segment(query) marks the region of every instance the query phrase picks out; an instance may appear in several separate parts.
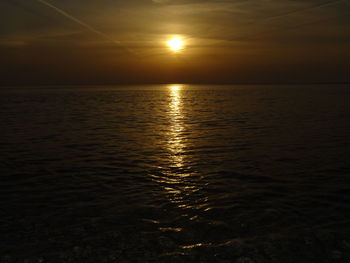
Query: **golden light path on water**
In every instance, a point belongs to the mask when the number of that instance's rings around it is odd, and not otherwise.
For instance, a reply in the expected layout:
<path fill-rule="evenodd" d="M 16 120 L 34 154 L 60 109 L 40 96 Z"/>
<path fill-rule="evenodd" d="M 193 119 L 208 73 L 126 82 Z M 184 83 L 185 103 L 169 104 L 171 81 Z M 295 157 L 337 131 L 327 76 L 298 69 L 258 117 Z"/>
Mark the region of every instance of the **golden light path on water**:
<path fill-rule="evenodd" d="M 169 116 L 171 125 L 170 125 L 168 141 L 168 147 L 171 153 L 172 165 L 175 167 L 180 168 L 184 166 L 183 152 L 185 146 L 183 140 L 184 124 L 183 126 L 182 100 L 182 96 L 181 98 L 183 86 L 181 85 L 170 85 L 169 88 L 170 95 Z"/>
<path fill-rule="evenodd" d="M 198 180 L 199 173 L 192 168 L 190 163 L 189 156 L 186 154 L 191 142 L 189 135 L 188 127 L 186 127 L 186 120 L 188 112 L 184 103 L 184 91 L 187 87 L 184 85 L 174 85 L 166 85 L 168 106 L 164 113 L 167 120 L 164 135 L 164 149 L 166 153 L 163 164 L 159 168 L 162 172 L 149 175 L 158 183 L 159 183 L 169 201 L 181 209 L 205 209 L 206 197 L 196 198 L 200 192 L 201 188 Z M 187 212 L 184 212 L 183 216 L 187 216 Z"/>
<path fill-rule="evenodd" d="M 192 194 L 200 190 L 193 180 L 195 173 L 190 168 L 185 154 L 188 141 L 186 138 L 185 113 L 183 99 L 183 91 L 186 87 L 183 85 L 168 85 L 169 95 L 169 111 L 168 109 L 169 126 L 167 136 L 167 145 L 169 156 L 169 166 L 166 173 L 166 177 L 162 181 L 166 183 L 164 190 L 166 190 L 169 200 L 180 208 L 194 208 L 197 206 L 190 201 L 189 201 Z"/>

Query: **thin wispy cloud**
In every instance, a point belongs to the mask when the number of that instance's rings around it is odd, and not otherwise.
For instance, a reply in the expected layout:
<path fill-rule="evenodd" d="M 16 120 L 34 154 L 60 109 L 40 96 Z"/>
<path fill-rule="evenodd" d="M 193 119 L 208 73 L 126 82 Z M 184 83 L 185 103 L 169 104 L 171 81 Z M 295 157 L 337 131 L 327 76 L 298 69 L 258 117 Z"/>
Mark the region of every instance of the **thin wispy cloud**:
<path fill-rule="evenodd" d="M 119 41 L 114 39 L 105 33 L 99 30 L 78 18 L 58 7 L 45 0 L 34 0 L 37 2 L 42 4 L 51 9 L 55 11 L 66 18 L 78 24 L 93 33 L 98 35 L 108 41 L 124 49 L 130 53 L 134 54 L 134 52 L 128 48 L 122 45 L 123 44 Z"/>
<path fill-rule="evenodd" d="M 347 1 L 345 0 L 332 0 L 334 1 L 329 1 L 317 4 L 294 10 L 284 13 L 276 15 L 271 16 L 266 18 L 266 20 L 270 20 L 274 19 L 283 18 L 288 16 L 306 12 L 316 9 L 318 9 L 329 6 L 338 4 Z"/>

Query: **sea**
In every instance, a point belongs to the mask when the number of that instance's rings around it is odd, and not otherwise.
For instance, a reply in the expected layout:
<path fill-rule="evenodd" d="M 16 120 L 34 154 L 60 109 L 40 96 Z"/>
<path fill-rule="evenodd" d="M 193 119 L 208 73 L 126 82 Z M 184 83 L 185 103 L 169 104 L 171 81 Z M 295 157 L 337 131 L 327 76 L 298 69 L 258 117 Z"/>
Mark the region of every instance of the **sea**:
<path fill-rule="evenodd" d="M 271 263 L 350 262 L 350 84 L 280 85 L 164 85 L 114 86 L 64 86 L 0 87 L 0 262 L 113 262 L 117 263 L 142 262 Z"/>

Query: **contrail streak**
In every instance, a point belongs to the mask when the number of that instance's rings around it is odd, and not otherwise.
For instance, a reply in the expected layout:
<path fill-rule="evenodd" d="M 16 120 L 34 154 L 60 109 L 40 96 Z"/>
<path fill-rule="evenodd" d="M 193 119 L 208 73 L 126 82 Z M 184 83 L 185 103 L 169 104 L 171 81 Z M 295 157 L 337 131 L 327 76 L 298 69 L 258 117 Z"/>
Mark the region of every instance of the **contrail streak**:
<path fill-rule="evenodd" d="M 296 10 L 291 11 L 283 14 L 272 16 L 265 19 L 264 20 L 264 21 L 276 19 L 299 13 L 302 13 L 311 10 L 321 8 L 327 6 L 333 5 L 339 3 L 339 2 L 343 2 L 345 0 L 332 0 L 334 1 L 329 1 L 314 5 L 304 8 Z"/>
<path fill-rule="evenodd" d="M 123 46 L 121 42 L 120 41 L 116 41 L 106 34 L 96 29 L 90 25 L 75 17 L 63 10 L 46 1 L 47 0 L 34 0 L 54 10 L 58 13 L 72 21 L 80 25 L 90 31 L 113 43 L 121 47 L 130 53 L 134 54 L 134 52 L 127 48 Z"/>

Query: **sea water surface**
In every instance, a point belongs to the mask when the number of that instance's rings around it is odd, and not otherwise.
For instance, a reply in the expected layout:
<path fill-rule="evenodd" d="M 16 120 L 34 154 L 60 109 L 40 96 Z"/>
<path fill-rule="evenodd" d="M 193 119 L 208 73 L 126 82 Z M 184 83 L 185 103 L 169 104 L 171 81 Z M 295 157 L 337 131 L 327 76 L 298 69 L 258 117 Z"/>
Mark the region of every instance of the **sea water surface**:
<path fill-rule="evenodd" d="M 0 262 L 246 262 L 350 262 L 350 85 L 249 86 L 152 85 L 148 86 L 50 87 L 0 88 Z"/>

